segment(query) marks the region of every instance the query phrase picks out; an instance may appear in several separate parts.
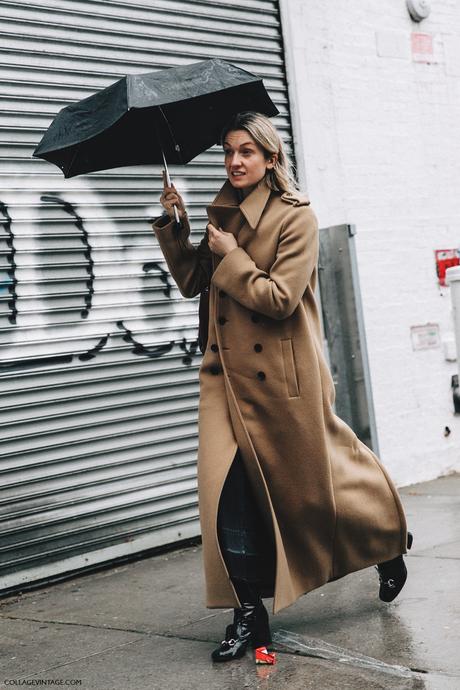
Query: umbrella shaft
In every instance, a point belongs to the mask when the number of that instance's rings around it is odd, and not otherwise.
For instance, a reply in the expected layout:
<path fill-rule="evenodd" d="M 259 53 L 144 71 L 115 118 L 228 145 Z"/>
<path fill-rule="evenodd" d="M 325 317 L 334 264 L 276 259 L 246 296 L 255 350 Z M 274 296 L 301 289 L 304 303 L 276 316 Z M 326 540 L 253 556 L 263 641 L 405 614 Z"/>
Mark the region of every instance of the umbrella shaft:
<path fill-rule="evenodd" d="M 163 149 L 162 150 L 162 154 L 163 160 L 166 176 L 166 180 L 168 187 L 171 186 L 171 181 L 167 164 Z M 178 212 L 176 205 L 173 205 L 175 220 L 177 221 L 175 222 L 180 224 L 180 220 Z"/>

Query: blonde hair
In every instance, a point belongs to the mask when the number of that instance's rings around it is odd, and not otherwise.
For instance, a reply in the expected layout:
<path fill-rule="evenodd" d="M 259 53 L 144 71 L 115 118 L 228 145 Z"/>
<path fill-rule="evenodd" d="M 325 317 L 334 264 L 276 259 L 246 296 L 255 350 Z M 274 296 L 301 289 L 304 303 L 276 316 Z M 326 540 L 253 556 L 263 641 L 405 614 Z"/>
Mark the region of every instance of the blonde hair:
<path fill-rule="evenodd" d="M 236 130 L 245 130 L 261 148 L 267 160 L 277 153 L 277 159 L 273 168 L 266 171 L 266 182 L 271 190 L 283 192 L 293 192 L 299 189 L 294 173 L 294 168 L 286 152 L 281 138 L 277 130 L 268 117 L 258 112 L 252 111 L 245 111 L 234 115 L 221 132 L 221 143 L 222 147 L 228 132 Z"/>

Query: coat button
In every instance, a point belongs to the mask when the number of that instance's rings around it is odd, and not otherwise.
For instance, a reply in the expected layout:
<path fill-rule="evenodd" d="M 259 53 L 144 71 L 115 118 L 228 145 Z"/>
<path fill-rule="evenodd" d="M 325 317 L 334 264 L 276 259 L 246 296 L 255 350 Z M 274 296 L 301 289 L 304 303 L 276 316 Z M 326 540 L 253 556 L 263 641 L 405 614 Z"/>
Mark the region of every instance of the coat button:
<path fill-rule="evenodd" d="M 213 343 L 210 347 L 213 352 L 218 352 L 218 345 Z"/>
<path fill-rule="evenodd" d="M 251 320 L 255 323 L 259 322 L 260 320 L 258 314 L 252 314 L 251 316 Z"/>
<path fill-rule="evenodd" d="M 219 367 L 216 365 L 212 365 L 210 368 L 210 370 L 211 374 L 216 375 L 220 374 L 219 373 Z"/>
<path fill-rule="evenodd" d="M 260 380 L 264 380 L 266 377 L 265 373 L 263 371 L 259 371 L 258 373 L 257 371 L 257 378 Z"/>
<path fill-rule="evenodd" d="M 254 346 L 254 350 L 257 352 L 261 352 L 263 348 L 261 344 L 260 343 L 256 343 Z"/>
<path fill-rule="evenodd" d="M 222 290 L 220 290 L 219 293 L 220 297 L 226 297 L 226 293 Z"/>
<path fill-rule="evenodd" d="M 226 323 L 227 319 L 225 317 L 221 316 L 222 317 L 219 317 L 218 321 L 220 325 L 224 325 Z"/>

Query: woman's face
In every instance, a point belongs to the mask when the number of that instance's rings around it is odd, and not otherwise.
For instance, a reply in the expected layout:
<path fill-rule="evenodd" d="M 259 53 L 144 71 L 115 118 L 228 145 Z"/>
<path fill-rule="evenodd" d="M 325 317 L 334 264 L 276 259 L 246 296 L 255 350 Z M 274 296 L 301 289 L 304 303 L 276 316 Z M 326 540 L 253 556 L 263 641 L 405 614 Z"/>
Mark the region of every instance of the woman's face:
<path fill-rule="evenodd" d="M 257 144 L 249 133 L 245 130 L 235 130 L 227 133 L 223 144 L 225 159 L 225 165 L 228 178 L 234 188 L 243 189 L 255 185 L 264 177 L 267 169 L 273 168 L 273 162 L 265 158 L 263 149 Z"/>

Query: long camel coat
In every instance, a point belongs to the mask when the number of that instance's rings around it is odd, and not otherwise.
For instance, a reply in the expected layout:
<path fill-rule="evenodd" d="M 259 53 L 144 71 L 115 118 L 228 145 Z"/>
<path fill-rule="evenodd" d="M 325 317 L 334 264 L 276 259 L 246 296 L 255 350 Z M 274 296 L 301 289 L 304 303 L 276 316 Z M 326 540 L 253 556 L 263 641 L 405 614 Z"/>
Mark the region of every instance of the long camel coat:
<path fill-rule="evenodd" d="M 198 246 L 191 244 L 189 223 L 186 216 L 179 234 L 167 216 L 153 220 L 153 228 L 171 273 L 184 297 L 193 298 L 211 281 L 208 343 L 200 368 L 198 487 L 207 608 L 237 607 L 241 605 L 224 562 L 217 534 L 218 500 L 238 446 L 268 530 L 273 529 L 276 547 L 276 573 L 273 614 L 295 602 L 302 594 L 349 573 L 406 553 L 407 527 L 402 505 L 395 487 L 378 458 L 333 411 L 335 388 L 323 351 L 319 314 L 315 296 L 319 242 L 318 221 L 307 197 L 299 193 L 272 192 L 263 178 L 241 203 L 228 179 L 207 210 L 210 222 L 237 237 L 238 246 L 222 258 L 210 251 L 206 232 Z"/>

